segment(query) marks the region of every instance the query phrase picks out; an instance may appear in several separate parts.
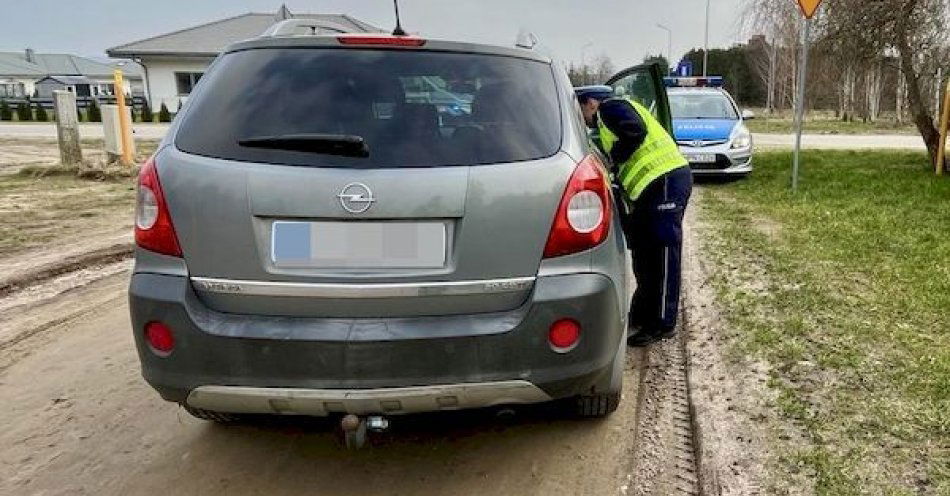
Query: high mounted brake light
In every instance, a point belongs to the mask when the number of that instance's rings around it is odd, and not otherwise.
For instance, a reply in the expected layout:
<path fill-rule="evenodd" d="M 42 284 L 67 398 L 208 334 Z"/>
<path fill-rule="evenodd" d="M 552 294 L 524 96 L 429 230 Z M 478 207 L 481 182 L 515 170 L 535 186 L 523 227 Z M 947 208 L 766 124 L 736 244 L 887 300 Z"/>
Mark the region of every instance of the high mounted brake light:
<path fill-rule="evenodd" d="M 419 47 L 425 45 L 427 40 L 412 36 L 367 35 L 346 35 L 336 37 L 340 43 L 346 45 L 382 45 L 412 47 Z"/>
<path fill-rule="evenodd" d="M 709 76 L 707 77 L 665 77 L 664 82 L 665 86 L 670 87 L 720 87 L 724 86 L 724 78 L 721 76 Z"/>

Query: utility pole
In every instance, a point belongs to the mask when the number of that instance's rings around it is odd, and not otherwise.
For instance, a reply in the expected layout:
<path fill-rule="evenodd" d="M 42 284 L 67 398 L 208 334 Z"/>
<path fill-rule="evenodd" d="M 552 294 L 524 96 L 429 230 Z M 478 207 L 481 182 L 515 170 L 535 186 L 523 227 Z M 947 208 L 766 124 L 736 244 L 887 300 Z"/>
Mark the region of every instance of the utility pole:
<path fill-rule="evenodd" d="M 593 45 L 593 41 L 589 41 L 581 47 L 581 70 L 583 71 L 582 80 L 583 85 L 591 84 L 589 80 L 588 68 L 586 64 L 586 52 L 587 48 Z"/>
<path fill-rule="evenodd" d="M 672 62 L 672 30 L 668 27 L 662 24 L 657 23 L 657 27 L 666 31 L 668 36 L 668 49 L 666 57 L 668 64 L 667 71 L 668 73 L 670 68 L 669 66 Z"/>
<path fill-rule="evenodd" d="M 709 74 L 707 72 L 708 60 L 709 38 L 709 26 L 710 4 L 710 0 L 706 0 L 705 23 L 704 45 L 703 60 L 703 77 L 705 77 Z"/>

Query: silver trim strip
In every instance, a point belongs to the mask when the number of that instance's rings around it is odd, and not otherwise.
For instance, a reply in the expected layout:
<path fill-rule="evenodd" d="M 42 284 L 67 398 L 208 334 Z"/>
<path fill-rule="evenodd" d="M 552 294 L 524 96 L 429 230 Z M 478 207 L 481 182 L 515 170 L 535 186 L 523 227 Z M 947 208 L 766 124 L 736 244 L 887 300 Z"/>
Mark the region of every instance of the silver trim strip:
<path fill-rule="evenodd" d="M 191 391 L 186 401 L 192 407 L 227 413 L 254 413 L 324 416 L 335 413 L 372 414 L 399 414 L 487 407 L 504 404 L 523 404 L 544 402 L 552 399 L 548 394 L 530 382 L 522 380 L 374 389 L 320 389 L 223 386 L 212 385 L 200 386 Z"/>
<path fill-rule="evenodd" d="M 285 282 L 236 280 L 202 277 L 190 277 L 191 281 L 196 290 L 212 293 L 263 296 L 347 298 L 380 298 L 464 295 L 518 292 L 531 289 L 537 277 L 527 277 L 466 281 L 403 283 L 355 284 Z"/>

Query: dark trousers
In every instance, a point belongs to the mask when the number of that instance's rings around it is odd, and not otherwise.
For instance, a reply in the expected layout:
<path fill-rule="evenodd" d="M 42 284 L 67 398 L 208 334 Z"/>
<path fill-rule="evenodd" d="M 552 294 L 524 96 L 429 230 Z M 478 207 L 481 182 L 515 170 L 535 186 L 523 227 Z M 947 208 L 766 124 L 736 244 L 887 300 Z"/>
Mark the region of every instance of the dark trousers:
<path fill-rule="evenodd" d="M 691 194 L 693 181 L 690 168 L 685 166 L 674 170 L 654 180 L 632 204 L 624 222 L 624 230 L 632 253 L 634 273 L 637 285 L 630 312 L 630 324 L 649 330 L 670 330 L 675 327 L 678 315 L 681 284 L 682 221 Z"/>

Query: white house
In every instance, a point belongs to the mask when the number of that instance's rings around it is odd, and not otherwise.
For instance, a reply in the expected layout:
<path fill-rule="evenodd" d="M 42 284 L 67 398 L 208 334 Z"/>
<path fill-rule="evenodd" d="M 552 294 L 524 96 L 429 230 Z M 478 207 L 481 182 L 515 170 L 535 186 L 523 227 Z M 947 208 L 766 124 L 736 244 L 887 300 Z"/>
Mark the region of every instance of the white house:
<path fill-rule="evenodd" d="M 231 43 L 259 36 L 276 22 L 292 18 L 301 18 L 323 21 L 351 32 L 382 32 L 379 28 L 344 14 L 293 14 L 284 5 L 275 13 L 249 13 L 212 22 L 133 42 L 108 49 L 107 53 L 110 57 L 132 59 L 144 68 L 145 92 L 151 106 L 156 109 L 165 104 L 173 113 L 190 93 L 194 85 L 203 74 L 213 59 Z"/>
<path fill-rule="evenodd" d="M 41 81 L 51 82 L 60 81 L 61 87 L 76 92 L 78 96 L 94 97 L 114 94 L 113 85 L 113 70 L 118 67 L 123 70 L 125 77 L 125 93 L 140 97 L 143 92 L 142 77 L 138 65 L 125 63 L 121 66 L 102 62 L 70 54 L 59 54 L 37 53 L 31 49 L 18 52 L 0 52 L 0 98 L 18 99 L 35 96 L 45 97 L 37 94 L 37 84 Z"/>

